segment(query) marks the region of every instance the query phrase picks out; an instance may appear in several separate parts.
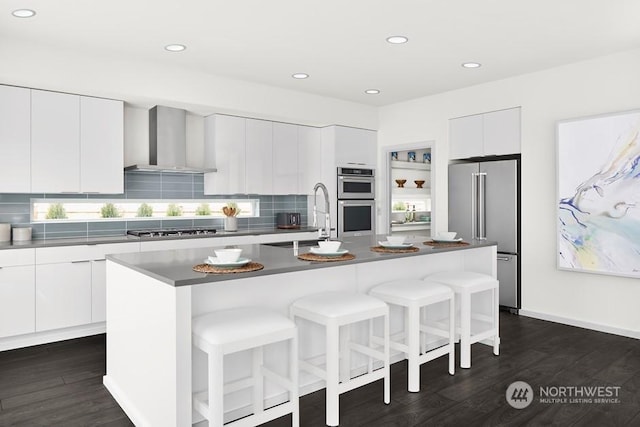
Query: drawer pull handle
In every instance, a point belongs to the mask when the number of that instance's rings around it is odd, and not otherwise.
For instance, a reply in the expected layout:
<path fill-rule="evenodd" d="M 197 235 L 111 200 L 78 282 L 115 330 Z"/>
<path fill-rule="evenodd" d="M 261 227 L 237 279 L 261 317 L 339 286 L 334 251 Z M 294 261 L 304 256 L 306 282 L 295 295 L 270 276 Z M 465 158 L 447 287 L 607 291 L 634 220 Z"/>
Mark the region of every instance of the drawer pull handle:
<path fill-rule="evenodd" d="M 91 261 L 89 260 L 80 260 L 76 261 L 72 261 L 70 262 L 76 264 L 79 263 L 88 263 Z"/>

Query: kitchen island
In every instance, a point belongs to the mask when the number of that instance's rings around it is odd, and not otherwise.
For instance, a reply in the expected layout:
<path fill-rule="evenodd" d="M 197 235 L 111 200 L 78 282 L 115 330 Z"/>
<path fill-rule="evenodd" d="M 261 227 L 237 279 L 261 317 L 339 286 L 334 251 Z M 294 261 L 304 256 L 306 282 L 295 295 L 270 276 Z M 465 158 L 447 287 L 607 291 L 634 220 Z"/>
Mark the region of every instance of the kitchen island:
<path fill-rule="evenodd" d="M 191 317 L 215 310 L 244 306 L 263 306 L 287 315 L 290 304 L 298 298 L 318 292 L 338 290 L 365 293 L 375 285 L 389 280 L 422 278 L 431 273 L 450 270 L 469 270 L 496 276 L 496 247 L 494 242 L 473 242 L 467 246 L 436 248 L 416 242 L 419 252 L 404 254 L 382 254 L 369 250 L 378 243 L 376 237 L 352 237 L 344 240 L 343 247 L 356 256 L 354 260 L 334 262 L 311 262 L 299 260 L 292 248 L 263 245 L 241 245 L 244 256 L 264 265 L 264 269 L 250 273 L 210 274 L 194 272 L 192 267 L 214 253 L 212 248 L 173 250 L 107 256 L 107 372 L 103 383 L 137 426 L 187 426 L 200 420 L 193 417 L 191 405 L 192 390 L 203 390 L 206 384 L 206 362 L 201 355 L 191 354 Z M 300 337 L 300 354 L 307 358 L 323 352 L 320 329 L 310 332 L 318 335 Z M 323 384 L 313 377 L 300 376 L 301 395 L 321 388 Z M 241 416 L 247 403 L 242 396 L 236 396 L 228 403 L 237 416 Z M 224 376 L 240 376 L 243 372 L 242 366 L 231 363 Z M 281 397 L 277 391 L 267 389 L 267 396 L 276 405 Z M 307 252 L 309 248 L 299 247 L 299 253 Z"/>

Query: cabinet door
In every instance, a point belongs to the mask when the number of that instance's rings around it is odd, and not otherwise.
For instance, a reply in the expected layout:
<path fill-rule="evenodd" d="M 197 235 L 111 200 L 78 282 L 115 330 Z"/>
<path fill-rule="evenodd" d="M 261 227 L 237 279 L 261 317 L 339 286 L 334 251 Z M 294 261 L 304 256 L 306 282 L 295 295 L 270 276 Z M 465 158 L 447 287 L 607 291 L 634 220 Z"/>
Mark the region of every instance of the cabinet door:
<path fill-rule="evenodd" d="M 245 174 L 245 153 L 246 119 L 240 117 L 221 115 L 213 115 L 205 118 L 205 164 L 209 167 L 217 167 L 217 172 L 205 174 L 204 185 L 204 194 L 211 195 L 218 195 L 242 193 L 246 193 Z"/>
<path fill-rule="evenodd" d="M 335 126 L 335 149 L 337 166 L 364 166 L 375 167 L 377 163 L 376 153 L 377 153 L 376 131 L 339 126 Z"/>
<path fill-rule="evenodd" d="M 90 261 L 51 264 L 36 265 L 36 331 L 42 331 L 86 324 L 91 323 L 91 265 Z"/>
<path fill-rule="evenodd" d="M 315 184 L 322 181 L 322 160 L 321 129 L 307 126 L 298 126 L 298 194 L 312 194 Z"/>
<path fill-rule="evenodd" d="M 115 194 L 124 192 L 124 185 L 123 102 L 114 100 L 86 97 L 80 97 L 80 104 L 81 119 L 80 124 L 80 191 Z"/>
<path fill-rule="evenodd" d="M 484 155 L 500 155 L 520 153 L 521 128 L 520 113 L 520 108 L 512 108 L 483 114 L 484 140 Z"/>
<path fill-rule="evenodd" d="M 246 119 L 246 194 L 273 194 L 273 122 L 261 120 L 250 119 Z"/>
<path fill-rule="evenodd" d="M 106 321 L 106 261 L 104 257 L 106 254 L 140 252 L 140 243 L 122 243 L 93 245 L 89 247 L 92 259 L 91 264 L 91 321 L 94 322 Z"/>
<path fill-rule="evenodd" d="M 5 337 L 22 334 L 35 332 L 35 268 L 32 264 L 28 266 L 4 267 L 0 268 L 0 337 Z"/>
<path fill-rule="evenodd" d="M 449 151 L 451 159 L 460 159 L 479 156 L 483 156 L 483 115 L 479 114 L 450 120 L 449 137 Z"/>
<path fill-rule="evenodd" d="M 298 162 L 298 151 L 299 139 L 298 132 L 299 126 L 291 124 L 279 123 L 275 122 L 273 125 L 273 194 L 299 194 L 298 181 L 298 175 L 299 171 Z"/>
<path fill-rule="evenodd" d="M 31 193 L 31 110 L 30 89 L 7 86 L 0 86 L 0 193 Z"/>
<path fill-rule="evenodd" d="M 106 320 L 106 262 L 105 258 L 100 260 L 95 260 L 91 261 L 91 322 L 100 322 Z"/>
<path fill-rule="evenodd" d="M 32 90 L 31 159 L 32 193 L 46 193 L 79 192 L 80 188 L 80 96 L 37 90 Z"/>

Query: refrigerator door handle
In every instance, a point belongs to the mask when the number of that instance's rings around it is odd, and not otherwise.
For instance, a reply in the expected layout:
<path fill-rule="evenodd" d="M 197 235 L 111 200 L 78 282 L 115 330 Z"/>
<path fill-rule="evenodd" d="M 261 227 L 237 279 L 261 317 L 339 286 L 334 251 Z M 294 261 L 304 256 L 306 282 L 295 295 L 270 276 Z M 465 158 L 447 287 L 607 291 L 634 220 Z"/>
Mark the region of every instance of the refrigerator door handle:
<path fill-rule="evenodd" d="M 478 196 L 477 207 L 478 235 L 478 239 L 482 240 L 486 239 L 486 193 L 485 189 L 486 181 L 486 176 L 487 174 L 483 172 L 478 174 Z"/>
<path fill-rule="evenodd" d="M 471 234 L 471 238 L 475 239 L 478 237 L 476 229 L 477 223 L 477 193 L 478 173 L 472 173 L 471 176 Z"/>

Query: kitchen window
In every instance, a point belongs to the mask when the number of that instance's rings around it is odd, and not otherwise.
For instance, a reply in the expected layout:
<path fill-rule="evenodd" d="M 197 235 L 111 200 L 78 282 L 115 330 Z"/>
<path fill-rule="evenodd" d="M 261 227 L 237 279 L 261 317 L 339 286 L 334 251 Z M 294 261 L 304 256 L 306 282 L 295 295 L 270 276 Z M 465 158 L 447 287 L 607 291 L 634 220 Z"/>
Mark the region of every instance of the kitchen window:
<path fill-rule="evenodd" d="M 158 219 L 166 220 L 177 219 L 224 218 L 223 207 L 230 203 L 235 203 L 240 210 L 238 217 L 243 218 L 258 217 L 260 212 L 259 199 L 242 199 L 160 200 L 100 199 L 31 199 L 31 222 L 36 223 L 64 222 L 127 221 Z"/>

